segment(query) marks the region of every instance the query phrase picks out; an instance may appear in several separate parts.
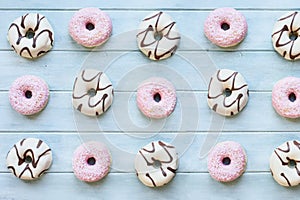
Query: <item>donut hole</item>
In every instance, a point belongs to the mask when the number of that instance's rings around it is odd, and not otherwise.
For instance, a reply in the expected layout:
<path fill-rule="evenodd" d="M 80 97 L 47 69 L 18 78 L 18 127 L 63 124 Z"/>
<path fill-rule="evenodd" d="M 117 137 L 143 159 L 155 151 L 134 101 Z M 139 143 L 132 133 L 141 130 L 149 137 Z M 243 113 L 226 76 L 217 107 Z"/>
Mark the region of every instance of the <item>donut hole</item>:
<path fill-rule="evenodd" d="M 97 160 L 93 157 L 91 157 L 87 159 L 87 163 L 90 165 L 95 165 L 96 161 Z"/>
<path fill-rule="evenodd" d="M 30 156 L 26 156 L 24 160 L 26 164 L 27 163 L 31 163 L 32 161 L 32 157 Z"/>
<path fill-rule="evenodd" d="M 158 31 L 157 30 L 154 34 L 154 38 L 156 41 L 160 41 L 163 37 L 163 33 Z"/>
<path fill-rule="evenodd" d="M 298 33 L 296 32 L 290 32 L 289 35 L 290 40 L 295 41 L 298 37 Z"/>
<path fill-rule="evenodd" d="M 25 92 L 25 96 L 28 100 L 29 99 L 32 97 L 32 92 L 28 90 L 26 91 Z"/>
<path fill-rule="evenodd" d="M 89 89 L 87 93 L 90 97 L 94 97 L 97 93 L 98 92 L 94 89 L 93 88 Z"/>
<path fill-rule="evenodd" d="M 222 163 L 225 165 L 230 165 L 231 161 L 232 160 L 228 157 L 226 157 L 222 159 Z"/>
<path fill-rule="evenodd" d="M 89 23 L 86 24 L 86 29 L 90 31 L 94 29 L 95 27 L 95 25 L 94 24 L 89 22 Z"/>
<path fill-rule="evenodd" d="M 159 93 L 155 93 L 157 94 L 154 94 L 153 98 L 156 103 L 157 101 L 157 103 L 161 101 L 161 95 Z"/>
<path fill-rule="evenodd" d="M 30 39 L 34 37 L 35 36 L 35 32 L 31 29 L 30 29 L 26 32 L 25 37 L 29 39 Z"/>
<path fill-rule="evenodd" d="M 161 167 L 162 163 L 161 165 L 161 161 L 157 160 L 154 160 L 153 165 L 153 167 L 157 169 Z"/>
<path fill-rule="evenodd" d="M 223 91 L 223 95 L 226 97 L 228 97 L 232 94 L 232 90 L 228 88 L 227 88 Z"/>
<path fill-rule="evenodd" d="M 229 30 L 230 29 L 230 25 L 228 23 L 224 22 L 221 24 L 221 29 L 225 31 Z"/>
<path fill-rule="evenodd" d="M 296 97 L 295 92 L 294 94 L 293 92 L 289 94 L 288 99 L 292 102 L 296 101 Z"/>
<path fill-rule="evenodd" d="M 295 160 L 289 159 L 288 162 L 288 166 L 291 168 L 295 168 L 297 164 Z"/>

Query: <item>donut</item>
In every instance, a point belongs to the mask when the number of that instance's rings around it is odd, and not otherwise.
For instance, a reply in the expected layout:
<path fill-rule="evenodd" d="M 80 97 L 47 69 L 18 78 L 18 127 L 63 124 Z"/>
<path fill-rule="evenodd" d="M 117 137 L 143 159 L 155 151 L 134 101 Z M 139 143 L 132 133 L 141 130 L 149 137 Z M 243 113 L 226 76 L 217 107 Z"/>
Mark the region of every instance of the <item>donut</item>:
<path fill-rule="evenodd" d="M 167 117 L 172 113 L 175 108 L 176 104 L 176 91 L 174 87 L 170 82 L 165 79 L 157 77 L 152 78 L 148 79 L 138 86 L 137 93 L 137 104 L 140 111 L 146 116 L 150 118 L 154 118 L 158 119 Z"/>
<path fill-rule="evenodd" d="M 135 168 L 137 176 L 142 183 L 147 186 L 152 187 L 159 187 L 165 185 L 171 181 L 175 175 L 176 171 L 178 167 L 178 160 L 176 151 L 175 147 L 167 143 L 160 141 L 154 141 L 145 146 L 139 150 L 136 156 L 135 161 Z"/>
<path fill-rule="evenodd" d="M 79 146 L 75 151 L 73 156 L 72 165 L 73 171 L 76 177 L 80 180 L 87 182 L 94 182 L 98 181 L 103 178 L 107 175 L 110 169 L 111 161 L 111 156 L 109 151 L 104 144 L 94 141 L 89 141 Z"/>
<path fill-rule="evenodd" d="M 52 48 L 54 39 L 54 33 L 52 28 L 46 17 L 38 13 L 27 13 L 13 21 L 8 30 L 8 36 L 7 36 L 9 43 L 16 53 L 23 57 L 33 59 L 45 54 Z"/>
<path fill-rule="evenodd" d="M 99 46 L 104 43 L 108 40 L 112 32 L 112 23 L 110 17 L 104 12 L 97 8 L 90 7 L 88 8 L 83 8 L 76 12 L 71 19 L 69 23 L 69 27 L 68 27 L 70 35 L 77 43 L 86 47 L 94 47 Z"/>
<path fill-rule="evenodd" d="M 282 144 L 273 151 L 270 158 L 270 170 L 273 177 L 275 181 L 279 184 L 283 186 L 295 186 L 299 184 L 300 184 L 300 170 L 299 172 L 300 166 L 299 167 L 300 159 L 300 142 L 296 140 L 292 141 L 288 141 Z"/>
<path fill-rule="evenodd" d="M 298 12 L 294 11 L 290 11 L 279 18 L 274 25 L 272 33 L 272 40 L 274 49 L 283 57 L 288 60 L 295 60 L 300 59 L 300 41 L 298 37 L 300 33 L 300 16 Z"/>
<path fill-rule="evenodd" d="M 282 116 L 288 118 L 299 118 L 300 116 L 300 78 L 292 77 L 287 77 L 278 81 L 274 86 L 272 92 L 272 104 L 277 113 Z"/>
<path fill-rule="evenodd" d="M 210 108 L 214 111 L 221 115 L 226 116 L 230 116 L 235 115 L 241 111 L 246 105 L 248 101 L 249 92 L 247 83 L 245 81 L 243 76 L 238 72 L 232 70 L 226 69 L 220 69 L 211 77 L 208 89 L 208 96 L 207 101 Z"/>
<path fill-rule="evenodd" d="M 211 151 L 208 156 L 208 171 L 212 178 L 218 181 L 223 182 L 230 182 L 235 180 L 243 174 L 245 170 L 247 162 L 246 154 L 243 148 L 239 143 L 232 141 L 226 141 L 224 142 L 218 143 Z"/>
<path fill-rule="evenodd" d="M 221 47 L 229 47 L 234 46 L 240 43 L 245 37 L 247 33 L 247 22 L 245 17 L 239 12 L 233 8 L 218 8 L 210 13 L 205 21 L 204 26 L 204 33 L 207 38 L 214 44 Z"/>
<path fill-rule="evenodd" d="M 47 83 L 39 77 L 31 75 L 26 75 L 18 78 L 13 82 L 10 88 L 9 93 L 9 101 L 13 109 L 23 115 L 32 115 L 37 113 L 41 111 L 47 105 L 49 97 L 49 89 Z"/>
<path fill-rule="evenodd" d="M 7 168 L 17 177 L 24 180 L 34 180 L 42 176 L 50 167 L 52 163 L 52 152 L 48 145 L 41 140 L 36 138 L 25 138 L 16 143 L 7 154 L 6 161 Z"/>
<path fill-rule="evenodd" d="M 106 111 L 111 105 L 113 101 L 113 88 L 112 84 L 107 76 L 103 72 L 93 69 L 83 69 L 76 78 L 73 87 L 73 93 L 72 97 L 73 101 L 73 105 L 75 109 L 88 116 L 95 116 L 100 115 Z"/>
<path fill-rule="evenodd" d="M 137 35 L 137 41 L 139 49 L 149 58 L 152 60 L 160 60 L 165 59 L 173 55 L 177 49 L 181 38 L 175 22 L 169 15 L 165 13 L 160 11 L 161 12 L 155 12 L 145 17 L 142 21 L 139 26 L 139 31 Z"/>

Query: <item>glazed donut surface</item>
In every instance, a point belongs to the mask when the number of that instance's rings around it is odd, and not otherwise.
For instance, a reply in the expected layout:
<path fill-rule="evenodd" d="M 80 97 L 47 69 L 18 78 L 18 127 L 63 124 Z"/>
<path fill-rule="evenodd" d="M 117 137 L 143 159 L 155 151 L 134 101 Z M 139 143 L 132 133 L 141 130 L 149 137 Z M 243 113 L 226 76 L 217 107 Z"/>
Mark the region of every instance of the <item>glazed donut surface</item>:
<path fill-rule="evenodd" d="M 10 44 L 16 53 L 23 57 L 33 59 L 31 58 L 36 58 L 48 52 L 52 48 L 54 39 L 54 33 L 52 28 L 46 17 L 38 13 L 28 13 L 16 19 L 10 26 L 8 32 L 8 40 Z"/>

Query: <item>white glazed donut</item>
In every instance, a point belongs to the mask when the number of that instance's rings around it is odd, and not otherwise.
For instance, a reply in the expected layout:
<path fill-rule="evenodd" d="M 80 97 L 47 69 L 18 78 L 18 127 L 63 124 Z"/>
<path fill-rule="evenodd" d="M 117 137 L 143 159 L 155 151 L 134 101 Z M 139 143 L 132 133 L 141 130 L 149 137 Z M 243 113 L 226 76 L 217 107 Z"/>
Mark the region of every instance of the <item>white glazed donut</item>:
<path fill-rule="evenodd" d="M 246 105 L 248 101 L 249 92 L 248 90 L 248 86 L 243 76 L 238 72 L 227 69 L 220 69 L 212 76 L 209 84 L 207 101 L 210 108 L 219 114 L 225 116 L 231 116 L 236 114 L 240 112 Z"/>
<path fill-rule="evenodd" d="M 100 115 L 106 111 L 109 108 L 113 101 L 113 88 L 112 84 L 107 76 L 103 72 L 93 69 L 84 69 L 79 73 L 78 77 L 76 77 L 73 88 L 73 96 L 72 94 L 74 108 L 86 115 L 91 116 L 95 116 Z"/>
<path fill-rule="evenodd" d="M 176 151 L 175 147 L 167 143 L 160 141 L 152 142 L 140 149 L 136 156 L 135 161 L 135 165 L 136 173 L 140 181 L 147 186 L 152 187 L 157 187 L 165 185 L 172 180 L 175 175 L 176 171 L 178 167 L 178 160 Z"/>
<path fill-rule="evenodd" d="M 273 46 L 276 51 L 287 60 L 295 60 L 300 59 L 300 39 L 298 38 L 300 34 L 300 17 L 299 13 L 295 11 L 292 11 L 285 14 L 279 18 L 275 24 L 273 29 L 272 36 Z"/>
<path fill-rule="evenodd" d="M 48 145 L 41 140 L 36 138 L 26 138 L 28 139 L 23 139 L 14 145 L 12 149 L 8 152 L 6 160 L 7 168 L 10 169 L 13 174 L 17 177 L 24 180 L 33 180 L 39 178 L 44 172 L 48 170 L 52 163 L 52 152 Z"/>
<path fill-rule="evenodd" d="M 17 53 L 21 56 L 27 58 L 36 58 L 48 52 L 52 48 L 54 39 L 54 35 L 53 30 L 47 19 L 43 15 L 36 13 L 28 13 L 16 19 L 10 26 L 8 32 L 8 40 L 10 44 L 15 51 Z"/>
<path fill-rule="evenodd" d="M 178 47 L 180 40 L 180 35 L 177 28 L 176 24 L 171 17 L 167 14 L 160 11 L 161 12 L 155 12 L 145 17 L 142 21 L 139 27 L 139 32 L 137 35 L 137 41 L 139 49 L 148 57 L 152 60 L 160 60 L 165 59 L 173 55 Z"/>
<path fill-rule="evenodd" d="M 284 143 L 275 149 L 271 155 L 270 160 L 270 167 L 271 173 L 273 177 L 280 185 L 285 186 L 295 186 L 299 184 L 300 184 L 300 165 L 299 167 L 300 159 L 300 142 L 295 140 L 293 141 L 288 141 Z"/>

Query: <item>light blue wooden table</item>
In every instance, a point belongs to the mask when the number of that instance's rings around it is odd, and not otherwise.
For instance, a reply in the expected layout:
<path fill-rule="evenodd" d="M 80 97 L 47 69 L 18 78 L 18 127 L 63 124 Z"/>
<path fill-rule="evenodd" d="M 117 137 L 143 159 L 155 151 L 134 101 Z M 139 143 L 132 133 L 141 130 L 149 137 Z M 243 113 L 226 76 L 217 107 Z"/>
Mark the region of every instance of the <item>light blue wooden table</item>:
<path fill-rule="evenodd" d="M 269 157 L 275 147 L 288 140 L 299 139 L 299 120 L 287 120 L 277 115 L 271 105 L 271 91 L 275 82 L 286 76 L 300 76 L 300 62 L 289 62 L 280 57 L 273 49 L 271 41 L 272 27 L 277 18 L 286 12 L 300 7 L 300 3 L 296 1 L 256 0 L 251 1 L 219 0 L 202 1 L 198 0 L 158 0 L 144 1 L 138 0 L 120 1 L 114 0 L 110 1 L 90 0 L 80 1 L 0 0 L 0 71 L 0 199 L 12 200 L 39 199 L 177 199 L 296 199 L 299 195 L 300 187 L 285 188 L 278 185 L 273 179 L 269 170 Z M 154 10 L 163 10 L 172 16 L 177 23 L 182 37 L 181 43 L 176 55 L 166 60 L 158 62 L 149 61 L 138 49 L 135 38 L 136 30 L 141 19 Z M 9 25 L 16 18 L 28 12 L 38 12 L 46 16 L 54 28 L 55 40 L 53 49 L 43 57 L 32 61 L 18 56 L 9 46 L 6 36 Z M 134 167 L 134 156 L 138 150 L 152 140 L 162 140 L 172 143 L 178 147 L 180 163 L 177 175 L 171 183 L 161 188 L 149 188 L 140 183 L 135 174 Z M 226 68 L 236 70 L 243 74 L 249 85 L 250 95 L 248 105 L 238 116 L 224 119 L 211 112 L 206 103 L 208 77 L 218 68 Z M 115 88 L 115 97 L 112 107 L 103 115 L 96 119 L 86 117 L 73 110 L 71 99 L 73 81 L 79 71 L 88 67 L 104 70 L 112 81 Z M 6 155 L 13 144 L 25 137 L 37 137 L 47 142 L 53 151 L 53 164 L 48 173 L 35 182 L 24 182 L 14 177 L 6 168 Z M 178 103 L 174 113 L 166 120 L 150 121 L 139 112 L 135 100 L 136 87 L 142 80 L 151 76 L 162 76 L 172 81 L 177 89 Z M 70 37 L 67 29 L 69 20 L 78 9 L 89 6 L 101 8 L 109 14 L 113 23 L 113 35 L 105 45 L 96 49 L 87 49 L 75 43 Z M 243 42 L 235 48 L 221 49 L 210 43 L 203 34 L 203 23 L 209 12 L 218 7 L 234 7 L 245 15 L 249 28 L 247 36 Z M 227 140 L 233 140 L 242 144 L 247 152 L 248 158 L 247 170 L 241 178 L 229 184 L 224 184 L 214 181 L 207 172 L 206 153 L 215 143 Z M 111 148 L 113 163 L 111 171 L 106 178 L 99 182 L 90 184 L 79 181 L 72 172 L 72 155 L 77 146 L 87 140 L 97 140 L 105 143 Z M 18 77 L 27 74 L 39 75 L 48 83 L 51 91 L 49 104 L 40 114 L 30 117 L 22 116 L 13 110 L 8 101 L 8 90 L 12 82 Z"/>

